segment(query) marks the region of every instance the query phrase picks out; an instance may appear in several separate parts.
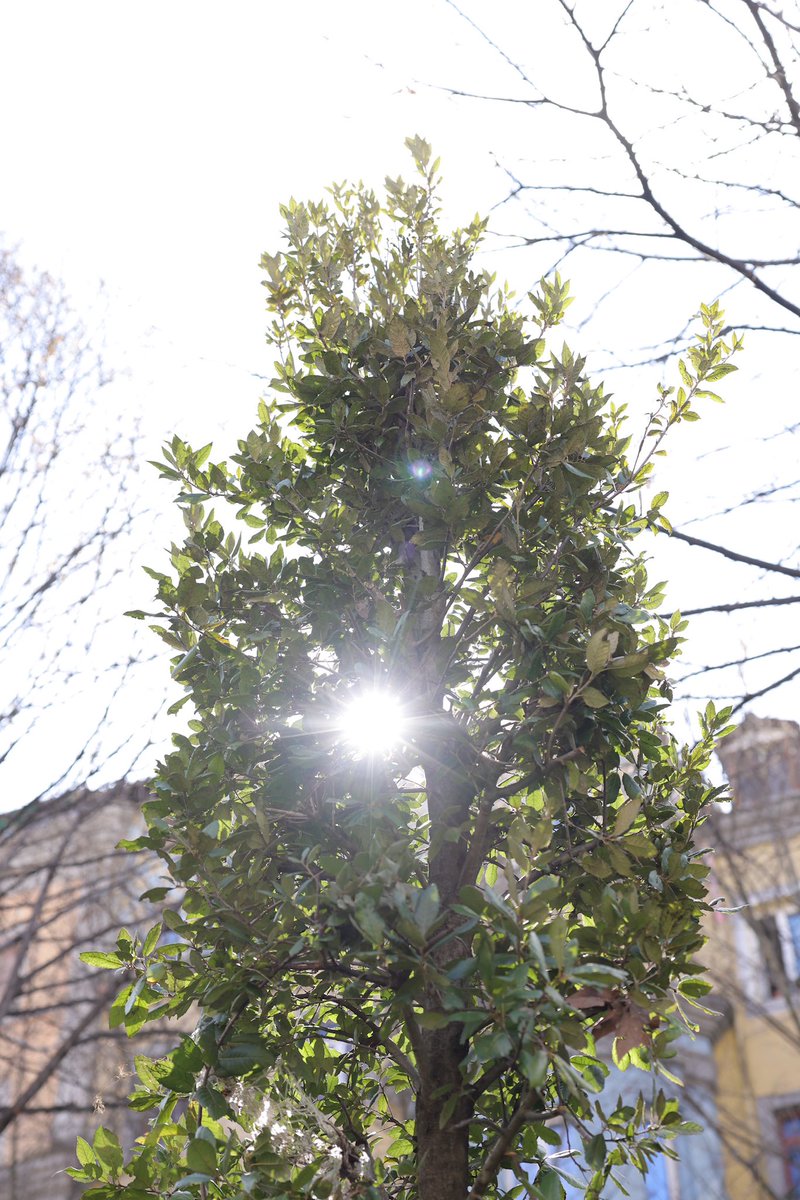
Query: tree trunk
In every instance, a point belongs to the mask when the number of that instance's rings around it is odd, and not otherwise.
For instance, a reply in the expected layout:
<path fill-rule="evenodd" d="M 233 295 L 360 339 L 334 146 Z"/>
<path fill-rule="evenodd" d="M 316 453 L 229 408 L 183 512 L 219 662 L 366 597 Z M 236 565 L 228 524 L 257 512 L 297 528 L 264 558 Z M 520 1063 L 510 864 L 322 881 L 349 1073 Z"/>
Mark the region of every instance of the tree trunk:
<path fill-rule="evenodd" d="M 443 914 L 456 901 L 467 853 L 470 806 L 475 795 L 475 766 L 470 748 L 459 726 L 444 707 L 441 674 L 441 632 L 444 607 L 435 601 L 417 618 L 417 640 L 411 666 L 415 685 L 430 715 L 430 722 L 419 743 L 423 751 L 430 834 L 428 861 L 428 881 L 437 887 Z M 455 1022 L 438 1029 L 419 1029 L 416 1048 L 419 1079 L 415 1116 L 418 1200 L 465 1200 L 470 1188 L 469 1153 L 469 1121 L 473 1106 L 472 1098 L 465 1093 L 462 1066 L 467 1047 L 462 1040 L 463 1027 Z M 454 937 L 438 950 L 435 946 L 429 956 L 441 971 L 471 953 L 468 943 Z M 419 575 L 440 578 L 440 562 L 426 550 L 420 556 Z M 422 1003 L 427 1012 L 441 1012 L 441 997 L 435 985 L 428 985 Z M 461 918 L 450 912 L 443 930 L 454 928 Z M 451 1111 L 442 1129 L 442 1116 L 446 1106 Z"/>
<path fill-rule="evenodd" d="M 439 1030 L 422 1031 L 420 1061 L 418 1065 L 420 1080 L 415 1119 L 417 1146 L 419 1200 L 465 1200 L 469 1190 L 469 1128 L 467 1122 L 471 1112 L 471 1102 L 468 1096 L 461 1096 L 444 1129 L 440 1128 L 440 1120 L 444 1104 L 463 1087 L 461 1064 L 465 1049 L 461 1042 L 461 1026 L 453 1024 Z"/>
<path fill-rule="evenodd" d="M 473 1100 L 464 1092 L 462 1064 L 467 1048 L 462 1039 L 462 1025 L 453 1022 L 441 1029 L 421 1030 L 418 1068 L 420 1079 L 415 1121 L 417 1147 L 419 1200 L 465 1200 L 469 1190 L 469 1122 Z M 438 729 L 430 749 L 431 765 L 426 765 L 426 784 L 430 829 L 429 881 L 437 886 L 443 910 L 456 900 L 467 850 L 466 824 L 475 787 L 469 764 L 459 743 L 460 731 L 445 718 L 441 734 Z M 467 944 L 455 937 L 431 954 L 438 968 L 444 969 L 470 952 Z M 427 992 L 424 1005 L 430 1011 L 441 1011 L 441 999 L 433 986 Z M 455 1095 L 459 1097 L 442 1129 L 442 1112 Z M 448 920 L 452 926 L 458 919 L 454 914 Z M 453 830 L 460 830 L 457 839 L 452 837 Z"/>

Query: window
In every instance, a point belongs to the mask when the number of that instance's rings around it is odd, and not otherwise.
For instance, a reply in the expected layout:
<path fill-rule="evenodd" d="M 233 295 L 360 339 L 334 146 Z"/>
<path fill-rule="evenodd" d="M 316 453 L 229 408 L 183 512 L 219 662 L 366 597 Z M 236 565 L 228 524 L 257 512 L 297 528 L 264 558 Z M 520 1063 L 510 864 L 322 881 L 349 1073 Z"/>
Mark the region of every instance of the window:
<path fill-rule="evenodd" d="M 783 994 L 787 974 L 784 961 L 783 944 L 776 916 L 771 915 L 759 919 L 756 924 L 760 950 L 766 973 L 766 977 L 769 997 L 773 997 Z"/>
<path fill-rule="evenodd" d="M 779 955 L 778 960 L 782 968 L 784 979 L 790 982 L 797 982 L 800 978 L 800 912 L 787 910 L 777 911 L 774 917 L 774 921 L 777 931 Z"/>
<path fill-rule="evenodd" d="M 788 1197 L 792 1200 L 800 1200 L 800 1107 L 777 1113 L 781 1148 Z"/>
<path fill-rule="evenodd" d="M 797 979 L 800 975 L 800 912 L 795 912 L 788 915 L 786 919 L 787 926 L 788 940 L 791 949 L 793 961 L 792 966 L 792 978 Z"/>
<path fill-rule="evenodd" d="M 750 999 L 761 1002 L 784 995 L 787 984 L 800 984 L 800 910 L 784 908 L 760 917 L 741 917 L 737 926 L 737 949 L 740 978 L 745 992 Z"/>

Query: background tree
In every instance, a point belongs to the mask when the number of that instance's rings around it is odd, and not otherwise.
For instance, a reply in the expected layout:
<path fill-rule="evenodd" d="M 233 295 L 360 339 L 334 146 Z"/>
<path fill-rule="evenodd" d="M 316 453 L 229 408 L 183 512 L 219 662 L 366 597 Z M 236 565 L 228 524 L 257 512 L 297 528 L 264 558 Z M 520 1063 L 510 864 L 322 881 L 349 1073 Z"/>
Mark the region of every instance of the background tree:
<path fill-rule="evenodd" d="M 717 790 L 701 776 L 726 715 L 707 709 L 698 745 L 681 749 L 662 721 L 671 691 L 664 667 L 677 647 L 680 622 L 658 616 L 661 600 L 629 542 L 660 518 L 658 498 L 643 512 L 634 503 L 665 435 L 731 366 L 717 308 L 703 309 L 703 330 L 682 364 L 682 389 L 662 392 L 629 460 L 621 418 L 567 348 L 548 354 L 544 337 L 561 320 L 567 297 L 558 278 L 529 296 L 529 320 L 472 265 L 484 223 L 448 235 L 439 230 L 429 147 L 412 140 L 419 182 L 388 181 L 385 201 L 362 189 L 333 188 L 331 204 L 288 205 L 285 251 L 264 257 L 273 339 L 281 351 L 276 393 L 228 466 L 173 438 L 161 474 L 179 483 L 188 536 L 158 580 L 163 632 L 194 713 L 159 770 L 142 846 L 158 850 L 185 896 L 183 914 L 165 918 L 183 942 L 177 960 L 135 940 L 104 961 L 137 972 L 116 1005 L 133 1029 L 155 1016 L 200 1010 L 198 1029 L 163 1060 L 140 1063 L 135 1107 L 157 1109 L 151 1133 L 128 1159 L 107 1133 L 78 1149 L 88 1196 L 365 1197 L 474 1200 L 495 1193 L 501 1168 L 514 1172 L 509 1195 L 562 1196 L 562 1173 L 593 1196 L 626 1163 L 640 1169 L 684 1126 L 656 1084 L 635 1107 L 596 1101 L 608 1069 L 596 1055 L 596 1038 L 612 1035 L 617 1059 L 662 1071 L 677 1032 L 676 1005 L 704 993 L 693 960 L 706 899 L 692 838 Z M 548 1157 L 553 1120 L 567 1118 L 574 1138 L 570 1167 Z M 226 534 L 222 522 L 233 506 L 240 525 Z"/>
<path fill-rule="evenodd" d="M 105 412 L 102 394 L 112 378 L 102 359 L 98 329 L 90 331 L 76 314 L 61 284 L 47 274 L 24 269 L 11 249 L 0 252 L 0 656 L 4 664 L 0 685 L 0 763 L 5 781 L 13 780 L 27 757 L 25 800 L 32 798 L 27 779 L 33 775 L 39 793 L 90 779 L 122 745 L 122 753 L 110 769 L 122 775 L 141 748 L 140 742 L 124 756 L 131 730 L 118 725 L 116 736 L 108 719 L 111 700 L 123 693 L 138 652 L 135 640 L 114 638 L 114 610 L 120 598 L 108 595 L 130 566 L 134 519 L 142 504 L 135 490 L 136 424 Z M 2 808 L 15 807 L 14 784 L 7 782 Z"/>
<path fill-rule="evenodd" d="M 141 500 L 136 491 L 136 423 L 112 412 L 106 403 L 111 374 L 104 365 L 99 328 L 79 319 L 61 283 L 45 273 L 23 269 L 15 251 L 0 250 L 0 753 L 0 1193 L 33 1196 L 38 1179 L 66 1167 L 78 1112 L 82 1128 L 97 1094 L 119 1132 L 134 1128 L 118 1110 L 127 1086 L 113 1072 L 128 1060 L 110 1038 L 106 1014 L 109 995 L 76 955 L 109 929 L 134 920 L 153 924 L 154 906 L 133 903 L 145 886 L 142 863 L 115 852 L 116 841 L 138 829 L 141 794 L 121 784 L 112 795 L 72 784 L 126 773 L 150 738 L 149 712 L 140 708 L 133 726 L 126 712 L 138 657 L 138 640 L 120 633 L 123 596 L 130 604 L 130 567 Z M 45 804 L 42 795 L 61 792 Z"/>
<path fill-rule="evenodd" d="M 494 6 L 491 16 L 474 4 L 445 0 L 454 15 L 454 32 L 467 35 L 462 55 L 451 55 L 435 80 L 461 99 L 495 105 L 501 120 L 516 130 L 521 153 L 498 151 L 498 164 L 509 184 L 493 215 L 492 227 L 529 276 L 567 268 L 582 281 L 582 342 L 607 373 L 667 361 L 689 338 L 683 299 L 686 293 L 723 296 L 734 328 L 749 331 L 755 372 L 747 407 L 759 399 L 757 430 L 750 416 L 725 428 L 696 471 L 694 488 L 676 501 L 674 537 L 687 553 L 658 551 L 665 570 L 688 580 L 675 600 L 685 612 L 704 617 L 697 629 L 724 613 L 728 636 L 708 659 L 708 639 L 698 643 L 677 694 L 725 696 L 737 709 L 797 680 L 800 670 L 794 624 L 800 575 L 795 512 L 798 496 L 794 420 L 786 427 L 772 401 L 783 394 L 800 327 L 800 193 L 800 4 L 745 0 L 621 0 L 599 5 L 590 0 L 549 0 L 522 15 L 517 6 Z M 475 84 L 489 69 L 504 81 L 494 91 Z M 653 341 L 651 315 L 657 303 L 666 335 Z M 732 468 L 745 438 L 749 444 L 747 472 Z"/>

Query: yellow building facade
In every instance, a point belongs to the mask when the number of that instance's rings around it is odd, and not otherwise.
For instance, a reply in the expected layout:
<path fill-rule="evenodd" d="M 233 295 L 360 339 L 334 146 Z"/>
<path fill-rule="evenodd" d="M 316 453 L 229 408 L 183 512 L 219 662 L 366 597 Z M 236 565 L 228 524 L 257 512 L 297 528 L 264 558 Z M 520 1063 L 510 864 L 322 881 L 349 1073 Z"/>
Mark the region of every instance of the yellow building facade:
<path fill-rule="evenodd" d="M 800 727 L 794 722 L 748 716 L 718 751 L 735 798 L 730 810 L 718 812 L 706 827 L 714 851 L 712 889 L 731 913 L 718 912 L 709 920 L 705 960 L 715 986 L 709 1005 L 721 1014 L 707 1022 L 713 1038 L 716 1073 L 716 1110 L 729 1200 L 773 1200 L 800 1197 Z"/>

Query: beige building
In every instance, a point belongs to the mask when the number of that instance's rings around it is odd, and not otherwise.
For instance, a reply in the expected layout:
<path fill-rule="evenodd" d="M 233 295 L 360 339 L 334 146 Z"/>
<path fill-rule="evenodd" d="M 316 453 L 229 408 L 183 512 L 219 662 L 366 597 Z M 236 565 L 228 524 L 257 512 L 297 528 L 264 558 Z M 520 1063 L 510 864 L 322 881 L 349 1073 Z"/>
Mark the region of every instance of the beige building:
<path fill-rule="evenodd" d="M 98 793 L 82 790 L 0 816 L 0 1197 L 4 1200 L 66 1200 L 82 1191 L 63 1171 L 74 1164 L 76 1134 L 90 1138 L 101 1122 L 129 1141 L 141 1131 L 143 1119 L 125 1107 L 134 1055 L 153 1048 L 152 1040 L 137 1038 L 133 1044 L 121 1030 L 109 1031 L 107 1014 L 111 1000 L 125 984 L 119 973 L 88 968 L 77 957 L 83 949 L 113 949 L 119 927 L 145 933 L 158 917 L 153 905 L 139 902 L 140 893 L 160 882 L 158 862 L 114 849 L 119 839 L 138 835 L 144 787 L 122 784 Z"/>

